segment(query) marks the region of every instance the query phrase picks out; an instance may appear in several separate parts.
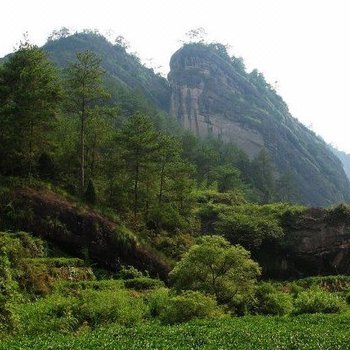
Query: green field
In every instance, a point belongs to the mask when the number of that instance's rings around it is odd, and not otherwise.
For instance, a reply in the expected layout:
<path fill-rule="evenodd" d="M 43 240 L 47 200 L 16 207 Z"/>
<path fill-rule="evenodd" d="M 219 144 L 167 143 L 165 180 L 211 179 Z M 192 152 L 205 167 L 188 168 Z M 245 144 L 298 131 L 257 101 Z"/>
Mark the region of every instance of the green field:
<path fill-rule="evenodd" d="M 111 326 L 107 328 L 102 328 L 77 335 L 44 335 L 36 338 L 30 337 L 13 338 L 0 344 L 0 350 L 77 350 L 152 349 L 224 349 L 251 350 L 268 349 L 300 349 L 311 350 L 315 349 L 344 350 L 350 349 L 350 331 L 349 327 L 350 317 L 349 313 L 337 315 L 310 315 L 283 317 L 251 316 L 220 319 L 208 321 L 197 321 L 175 326 L 163 326 L 156 323 L 144 324 L 130 328 L 125 328 L 118 326 Z"/>

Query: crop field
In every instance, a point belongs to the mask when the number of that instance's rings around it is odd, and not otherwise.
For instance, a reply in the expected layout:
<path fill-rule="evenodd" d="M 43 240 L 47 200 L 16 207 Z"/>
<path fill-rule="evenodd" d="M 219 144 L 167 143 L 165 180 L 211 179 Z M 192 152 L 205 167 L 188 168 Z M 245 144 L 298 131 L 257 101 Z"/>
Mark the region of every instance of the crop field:
<path fill-rule="evenodd" d="M 219 319 L 208 321 L 196 321 L 180 325 L 166 326 L 155 323 L 143 324 L 130 328 L 115 326 L 93 330 L 81 330 L 79 334 L 72 335 L 50 334 L 40 336 L 35 338 L 31 337 L 15 337 L 0 344 L 0 350 L 106 350 L 123 349 L 128 350 L 135 349 L 166 349 L 170 350 L 183 349 L 213 349 L 258 350 L 262 349 L 315 350 L 325 349 L 330 350 L 345 350 L 350 349 L 350 331 L 349 327 L 350 317 L 349 313 L 337 315 L 309 315 L 282 317 L 252 316 Z"/>

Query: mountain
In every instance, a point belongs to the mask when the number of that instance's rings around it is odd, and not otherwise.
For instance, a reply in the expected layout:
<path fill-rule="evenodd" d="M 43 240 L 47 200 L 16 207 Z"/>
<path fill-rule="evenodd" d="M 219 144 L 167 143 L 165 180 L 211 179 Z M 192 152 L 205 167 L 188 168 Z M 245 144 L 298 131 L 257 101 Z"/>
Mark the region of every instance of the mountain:
<path fill-rule="evenodd" d="M 331 145 L 329 146 L 331 150 L 341 161 L 343 165 L 344 170 L 349 180 L 350 180 L 350 155 L 342 151 L 341 151 Z"/>
<path fill-rule="evenodd" d="M 261 150 L 267 150 L 273 162 L 275 179 L 292 176 L 291 182 L 300 202 L 314 206 L 326 206 L 341 202 L 350 202 L 350 183 L 339 160 L 328 147 L 325 142 L 291 115 L 285 102 L 265 80 L 262 74 L 255 70 L 250 73 L 246 71 L 242 60 L 228 55 L 224 46 L 219 44 L 186 44 L 173 55 L 171 59 L 168 80 L 155 73 L 152 69 L 146 68 L 135 55 L 129 54 L 124 47 L 118 44 L 114 45 L 101 35 L 88 32 L 83 32 L 47 42 L 43 48 L 57 65 L 63 68 L 73 61 L 78 51 L 91 50 L 101 58 L 101 63 L 106 72 L 107 82 L 115 90 L 127 91 L 130 101 L 125 102 L 125 116 L 135 112 L 135 102 L 132 96 L 140 96 L 152 107 L 151 112 L 160 111 L 168 113 L 179 121 L 180 125 L 202 138 L 211 137 L 217 138 L 227 143 L 233 143 L 243 150 L 251 160 L 258 155 Z M 126 94 L 116 95 L 115 100 L 122 101 Z"/>
<path fill-rule="evenodd" d="M 127 53 L 124 47 L 120 45 L 114 45 L 101 35 L 88 32 L 82 32 L 55 40 L 50 40 L 42 47 L 48 54 L 50 59 L 63 68 L 75 60 L 76 52 L 88 50 L 95 52 L 101 60 L 101 66 L 106 70 L 107 79 L 128 90 L 135 91 L 143 95 L 152 103 L 160 109 L 165 111 L 169 110 L 170 90 L 167 80 L 159 75 L 155 74 L 153 70 L 148 68 L 141 64 L 140 60 L 134 55 Z"/>
<path fill-rule="evenodd" d="M 185 45 L 171 57 L 169 78 L 171 89 L 170 113 L 177 118 L 183 127 L 192 130 L 197 136 L 218 138 L 226 142 L 234 143 L 246 152 L 251 159 L 264 149 L 268 151 L 273 161 L 277 177 L 292 170 L 297 190 L 301 195 L 301 201 L 306 204 L 316 206 L 324 206 L 339 202 L 350 200 L 350 184 L 340 161 L 329 149 L 325 142 L 302 124 L 289 113 L 286 103 L 265 80 L 262 74 L 255 70 L 250 73 L 246 72 L 241 59 L 229 57 L 224 46 L 219 44 L 205 44 L 198 43 Z"/>

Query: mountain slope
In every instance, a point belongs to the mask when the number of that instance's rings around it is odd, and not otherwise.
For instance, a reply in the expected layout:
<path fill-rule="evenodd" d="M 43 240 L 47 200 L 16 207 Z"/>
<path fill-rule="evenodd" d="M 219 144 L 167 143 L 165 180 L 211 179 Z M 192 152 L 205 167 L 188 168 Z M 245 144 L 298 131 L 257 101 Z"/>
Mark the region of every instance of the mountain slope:
<path fill-rule="evenodd" d="M 349 180 L 350 180 L 350 155 L 331 146 L 329 146 L 332 152 L 339 158 L 343 165 L 344 170 Z"/>
<path fill-rule="evenodd" d="M 226 142 L 234 142 L 252 158 L 262 149 L 268 150 L 275 165 L 278 175 L 293 170 L 296 183 L 303 203 L 316 206 L 323 206 L 350 200 L 350 184 L 339 160 L 328 148 L 324 141 L 291 116 L 285 103 L 257 71 L 248 74 L 238 59 L 230 58 L 222 44 L 205 44 L 186 44 L 172 56 L 170 66 L 171 70 L 168 77 L 172 91 L 170 109 L 170 113 L 178 119 L 183 127 L 190 129 L 197 135 L 202 137 L 213 136 L 221 139 Z"/>
<path fill-rule="evenodd" d="M 48 54 L 50 58 L 60 67 L 64 67 L 75 60 L 77 52 L 87 50 L 95 52 L 102 61 L 100 65 L 105 69 L 107 77 L 121 86 L 131 90 L 137 91 L 144 95 L 147 99 L 161 109 L 167 111 L 169 103 L 170 91 L 167 80 L 159 75 L 155 74 L 153 70 L 142 65 L 137 57 L 127 53 L 125 49 L 119 45 L 114 45 L 107 41 L 103 36 L 91 33 L 77 33 L 70 36 L 47 42 L 43 48 Z"/>

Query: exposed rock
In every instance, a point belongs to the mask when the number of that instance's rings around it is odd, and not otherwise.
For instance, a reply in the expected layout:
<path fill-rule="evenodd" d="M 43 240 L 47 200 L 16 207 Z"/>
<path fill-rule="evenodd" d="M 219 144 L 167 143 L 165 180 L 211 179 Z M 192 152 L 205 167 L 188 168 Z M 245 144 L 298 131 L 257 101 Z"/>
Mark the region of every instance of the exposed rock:
<path fill-rule="evenodd" d="M 263 267 L 264 276 L 279 278 L 290 278 L 303 277 L 312 275 L 343 274 L 350 274 L 350 225 L 346 222 L 337 220 L 333 221 L 329 220 L 329 211 L 322 209 L 308 209 L 303 214 L 299 214 L 286 218 L 283 223 L 286 234 L 282 241 L 277 244 L 272 244 L 265 243 L 261 249 L 256 255 Z"/>
<path fill-rule="evenodd" d="M 190 129 L 199 137 L 214 136 L 226 142 L 233 142 L 245 151 L 252 158 L 263 148 L 268 150 L 274 162 L 278 174 L 282 174 L 290 169 L 294 170 L 296 183 L 303 203 L 315 206 L 324 206 L 343 201 L 350 201 L 350 184 L 345 174 L 340 162 L 328 148 L 325 142 L 291 116 L 287 106 L 281 98 L 265 80 L 255 73 L 248 74 L 241 68 L 237 67 L 220 46 L 197 44 L 188 44 L 174 54 L 170 63 L 171 70 L 168 77 L 172 90 L 170 109 L 171 114 L 177 118 L 183 127 Z"/>

